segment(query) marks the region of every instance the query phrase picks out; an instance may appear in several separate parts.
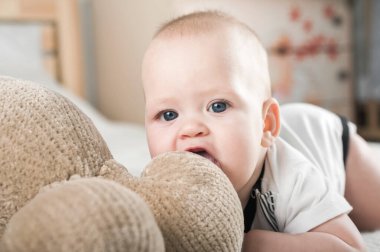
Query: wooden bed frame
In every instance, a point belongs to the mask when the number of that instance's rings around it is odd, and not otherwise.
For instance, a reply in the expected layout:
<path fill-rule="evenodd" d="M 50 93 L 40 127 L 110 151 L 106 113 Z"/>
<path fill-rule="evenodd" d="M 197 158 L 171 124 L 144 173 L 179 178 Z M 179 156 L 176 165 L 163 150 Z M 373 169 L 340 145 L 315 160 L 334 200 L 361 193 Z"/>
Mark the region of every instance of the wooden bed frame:
<path fill-rule="evenodd" d="M 3 22 L 37 22 L 41 24 L 43 28 L 42 36 L 44 56 L 43 54 L 45 68 L 55 77 L 57 81 L 76 94 L 82 97 L 84 96 L 84 72 L 82 50 L 80 35 L 80 25 L 78 4 L 77 0 L 0 0 L 0 24 Z"/>
<path fill-rule="evenodd" d="M 375 100 L 369 100 L 365 101 L 357 102 L 356 106 L 357 110 L 357 118 L 358 118 L 357 122 L 358 130 L 359 134 L 367 140 L 372 141 L 380 142 L 380 102 Z"/>

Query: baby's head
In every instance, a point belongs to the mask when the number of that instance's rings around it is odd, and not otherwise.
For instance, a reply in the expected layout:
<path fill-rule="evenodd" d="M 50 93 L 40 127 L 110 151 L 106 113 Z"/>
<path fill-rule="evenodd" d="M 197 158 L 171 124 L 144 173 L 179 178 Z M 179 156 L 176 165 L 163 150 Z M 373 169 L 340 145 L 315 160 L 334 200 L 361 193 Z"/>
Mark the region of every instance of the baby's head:
<path fill-rule="evenodd" d="M 252 186 L 258 176 L 268 148 L 279 133 L 279 114 L 278 103 L 271 97 L 267 58 L 265 50 L 254 33 L 250 28 L 231 17 L 217 12 L 199 12 L 183 16 L 164 25 L 154 37 L 144 57 L 142 69 L 142 78 L 146 102 L 146 125 L 149 147 L 152 157 L 167 151 L 189 151 L 197 153 L 207 158 L 219 166 L 230 179 L 244 204 Z"/>

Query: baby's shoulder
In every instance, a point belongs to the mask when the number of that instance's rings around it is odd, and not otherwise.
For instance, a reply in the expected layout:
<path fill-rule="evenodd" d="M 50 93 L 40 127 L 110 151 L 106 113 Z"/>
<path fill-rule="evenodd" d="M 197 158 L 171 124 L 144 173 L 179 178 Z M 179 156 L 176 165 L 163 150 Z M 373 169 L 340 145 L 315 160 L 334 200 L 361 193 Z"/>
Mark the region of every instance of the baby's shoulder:
<path fill-rule="evenodd" d="M 284 194 L 291 193 L 290 191 L 294 189 L 294 186 L 299 186 L 304 187 L 304 184 L 313 185 L 317 188 L 324 183 L 323 175 L 315 165 L 305 155 L 282 139 L 278 138 L 272 147 L 268 150 L 264 168 L 265 170 L 263 180 L 263 189 Z"/>
<path fill-rule="evenodd" d="M 296 135 L 307 140 L 310 144 L 314 144 L 318 143 L 318 137 L 319 138 L 325 135 L 341 135 L 342 129 L 342 121 L 341 117 L 334 113 L 323 108 L 311 104 L 299 103 L 289 103 L 281 106 L 281 137 L 287 141 L 293 141 L 294 135 Z M 313 139 L 317 141 L 309 141 Z"/>

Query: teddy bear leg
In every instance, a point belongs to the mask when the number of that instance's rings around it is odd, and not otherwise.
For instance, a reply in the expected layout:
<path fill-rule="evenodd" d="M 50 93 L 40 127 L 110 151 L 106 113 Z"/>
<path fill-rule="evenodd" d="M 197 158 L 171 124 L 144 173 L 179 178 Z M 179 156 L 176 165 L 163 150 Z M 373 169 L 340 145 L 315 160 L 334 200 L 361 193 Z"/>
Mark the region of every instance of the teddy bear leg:
<path fill-rule="evenodd" d="M 222 252 L 241 251 L 244 234 L 244 225 L 243 210 L 237 194 L 228 178 L 221 169 L 208 160 L 198 155 L 187 152 L 169 152 L 157 156 L 147 165 L 139 178 L 130 176 L 123 166 L 112 160 L 106 161 L 98 175 L 118 182 L 139 194 L 151 208 L 164 238 L 166 251 L 175 251 L 188 252 L 193 251 L 202 252 L 215 251 Z"/>
<path fill-rule="evenodd" d="M 142 251 L 165 251 L 163 238 L 154 218 L 148 206 L 137 194 L 115 182 L 99 178 L 83 178 L 61 183 L 41 192 L 11 218 L 6 228 L 0 244 L 0 250 L 4 252 L 23 251 L 57 251 L 89 252 L 104 251 L 129 251 L 133 252 Z"/>

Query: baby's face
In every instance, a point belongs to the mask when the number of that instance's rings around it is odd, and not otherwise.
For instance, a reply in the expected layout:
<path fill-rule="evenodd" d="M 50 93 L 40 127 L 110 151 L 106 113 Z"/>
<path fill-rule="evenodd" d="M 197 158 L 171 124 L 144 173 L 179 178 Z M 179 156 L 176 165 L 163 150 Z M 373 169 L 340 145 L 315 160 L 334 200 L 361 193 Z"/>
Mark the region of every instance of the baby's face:
<path fill-rule="evenodd" d="M 226 41 L 222 38 L 223 34 L 215 34 L 159 39 L 153 42 L 147 52 L 144 60 L 142 73 L 146 102 L 146 126 L 149 148 L 152 157 L 164 152 L 173 151 L 190 151 L 203 156 L 219 166 L 229 178 L 238 192 L 249 185 L 249 181 L 256 167 L 261 164 L 260 156 L 263 151 L 260 143 L 263 132 L 262 108 L 263 98 L 254 91 L 254 87 L 258 78 L 253 75 L 248 63 L 233 43 Z"/>

